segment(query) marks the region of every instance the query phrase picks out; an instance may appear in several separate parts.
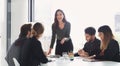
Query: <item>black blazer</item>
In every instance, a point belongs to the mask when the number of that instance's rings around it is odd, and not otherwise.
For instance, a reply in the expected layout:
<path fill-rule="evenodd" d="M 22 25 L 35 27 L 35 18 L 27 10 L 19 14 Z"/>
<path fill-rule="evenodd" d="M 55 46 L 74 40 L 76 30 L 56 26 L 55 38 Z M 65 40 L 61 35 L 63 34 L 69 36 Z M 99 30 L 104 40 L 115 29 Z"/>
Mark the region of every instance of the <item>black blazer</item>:
<path fill-rule="evenodd" d="M 47 63 L 48 61 L 48 60 L 44 54 L 41 44 L 41 42 L 34 37 L 32 37 L 30 41 L 30 47 L 28 52 L 28 56 L 27 60 L 28 58 L 27 62 L 28 60 L 27 64 L 29 64 L 26 66 L 37 66 L 41 64 L 39 63 Z"/>
<path fill-rule="evenodd" d="M 119 57 L 120 59 L 119 52 L 119 45 L 117 41 L 113 39 L 111 40 L 110 41 L 106 50 L 104 51 L 104 55 L 102 57 L 100 54 L 96 55 L 96 57 L 94 58 L 104 60 L 116 61 L 120 61 Z"/>

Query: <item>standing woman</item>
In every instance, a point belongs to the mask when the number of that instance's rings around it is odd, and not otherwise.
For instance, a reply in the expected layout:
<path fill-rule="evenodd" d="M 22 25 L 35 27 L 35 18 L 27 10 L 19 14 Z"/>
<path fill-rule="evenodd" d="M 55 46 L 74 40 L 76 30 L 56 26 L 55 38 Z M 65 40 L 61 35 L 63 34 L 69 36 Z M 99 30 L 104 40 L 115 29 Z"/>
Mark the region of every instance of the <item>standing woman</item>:
<path fill-rule="evenodd" d="M 62 57 L 62 53 L 65 52 L 73 51 L 73 46 L 70 36 L 71 24 L 66 20 L 64 12 L 62 10 L 58 9 L 55 14 L 54 23 L 52 25 L 52 37 L 50 47 L 48 54 L 50 54 L 52 49 L 53 49 L 54 43 L 55 43 L 55 39 L 57 39 L 56 44 L 55 54 L 57 55 L 61 55 Z"/>
<path fill-rule="evenodd" d="M 119 47 L 118 43 L 114 38 L 113 34 L 109 26 L 105 25 L 103 26 L 102 26 L 98 29 L 100 40 L 101 38 L 101 46 L 100 47 L 101 51 L 99 55 L 95 55 L 97 56 L 94 58 L 104 60 L 116 61 L 120 61 L 119 58 L 120 58 L 119 55 Z"/>

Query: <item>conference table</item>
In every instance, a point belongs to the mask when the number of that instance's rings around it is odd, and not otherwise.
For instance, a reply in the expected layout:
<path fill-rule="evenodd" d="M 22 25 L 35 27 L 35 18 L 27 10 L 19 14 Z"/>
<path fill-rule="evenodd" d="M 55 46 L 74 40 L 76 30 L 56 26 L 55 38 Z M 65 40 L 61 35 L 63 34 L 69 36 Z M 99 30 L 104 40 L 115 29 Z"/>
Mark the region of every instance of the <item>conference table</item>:
<path fill-rule="evenodd" d="M 74 60 L 71 61 L 70 59 L 66 59 L 62 57 L 58 58 L 48 58 L 49 60 L 53 60 L 52 61 L 45 64 L 41 64 L 41 66 L 120 66 L 120 62 L 108 61 L 99 61 L 94 59 L 90 60 L 92 59 L 88 59 L 80 57 L 74 57 Z"/>

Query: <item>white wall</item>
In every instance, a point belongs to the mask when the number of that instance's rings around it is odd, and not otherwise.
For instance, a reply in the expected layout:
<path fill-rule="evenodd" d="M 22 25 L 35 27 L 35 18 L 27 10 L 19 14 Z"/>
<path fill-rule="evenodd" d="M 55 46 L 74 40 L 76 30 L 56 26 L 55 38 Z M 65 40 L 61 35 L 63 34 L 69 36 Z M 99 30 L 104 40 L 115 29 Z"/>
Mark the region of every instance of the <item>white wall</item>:
<path fill-rule="evenodd" d="M 0 42 L 0 66 L 6 66 L 7 64 L 5 60 L 4 60 L 6 53 L 6 0 L 0 0 L 0 37 L 1 35 Z"/>
<path fill-rule="evenodd" d="M 62 9 L 65 13 L 67 19 L 71 24 L 71 37 L 72 37 L 75 49 L 76 52 L 79 48 L 82 48 L 85 42 L 84 33 L 84 29 L 89 26 L 92 26 L 96 28 L 96 30 L 102 25 L 109 25 L 112 29 L 114 33 L 115 25 L 115 15 L 120 12 L 120 0 L 34 0 L 36 1 L 35 4 L 35 21 L 39 21 L 44 23 L 42 24 L 44 24 L 46 29 L 45 30 L 45 34 L 42 36 L 48 36 L 48 37 L 50 36 L 51 38 L 51 26 L 54 20 L 54 14 L 57 9 Z M 49 46 L 50 43 L 50 39 L 48 39 L 47 45 Z"/>
<path fill-rule="evenodd" d="M 28 0 L 11 0 L 11 44 L 18 38 L 21 25 L 24 25 L 22 24 L 27 23 L 28 17 Z M 7 21 L 6 18 L 6 12 L 7 14 L 6 9 L 7 9 L 6 6 L 7 8 L 6 0 L 0 0 L 0 10 L 1 8 L 0 13 L 0 37 L 1 35 L 0 42 L 0 66 L 7 66 L 7 64 L 5 60 L 4 59 L 6 55 L 6 39 L 7 41 L 6 37 L 7 33 L 6 32 L 6 24 L 7 26 L 6 21 Z"/>
<path fill-rule="evenodd" d="M 18 38 L 20 30 L 21 25 L 24 25 L 22 24 L 27 23 L 28 19 L 28 0 L 12 0 L 11 3 L 11 44 Z"/>

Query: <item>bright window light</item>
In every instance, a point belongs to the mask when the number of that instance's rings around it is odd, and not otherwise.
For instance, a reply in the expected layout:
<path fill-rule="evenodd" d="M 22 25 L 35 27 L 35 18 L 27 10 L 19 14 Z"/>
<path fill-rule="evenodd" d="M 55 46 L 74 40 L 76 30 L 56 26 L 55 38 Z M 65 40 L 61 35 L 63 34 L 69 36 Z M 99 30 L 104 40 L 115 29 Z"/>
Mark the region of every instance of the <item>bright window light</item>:
<path fill-rule="evenodd" d="M 43 23 L 45 27 L 45 31 L 43 37 L 44 39 L 45 37 L 47 41 L 48 41 L 46 46 L 48 46 L 49 46 L 51 38 L 51 26 L 54 21 L 54 15 L 56 10 L 58 9 L 62 9 L 65 13 L 67 19 L 71 24 L 71 36 L 74 46 L 74 52 L 79 51 L 77 50 L 83 47 L 85 42 L 84 31 L 85 28 L 91 26 L 96 28 L 96 32 L 98 28 L 103 25 L 109 25 L 112 29 L 114 33 L 115 29 L 114 31 L 115 27 L 115 15 L 119 13 L 120 11 L 120 6 L 119 2 L 120 0 L 36 0 L 35 3 L 35 21 L 38 21 Z M 96 36 L 98 36 L 97 33 Z M 48 48 L 50 47 L 46 47 Z"/>

